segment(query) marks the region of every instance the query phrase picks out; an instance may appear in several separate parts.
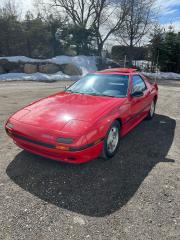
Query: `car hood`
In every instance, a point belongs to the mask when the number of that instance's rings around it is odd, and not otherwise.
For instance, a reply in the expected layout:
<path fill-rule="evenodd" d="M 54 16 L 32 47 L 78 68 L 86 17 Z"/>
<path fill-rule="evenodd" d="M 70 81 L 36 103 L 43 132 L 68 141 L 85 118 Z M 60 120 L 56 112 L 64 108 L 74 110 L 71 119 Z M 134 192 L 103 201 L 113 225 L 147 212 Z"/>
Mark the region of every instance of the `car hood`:
<path fill-rule="evenodd" d="M 66 124 L 72 122 L 75 120 L 81 122 L 82 127 L 87 122 L 92 125 L 98 118 L 102 116 L 102 114 L 112 109 L 113 106 L 120 105 L 126 100 L 122 98 L 116 98 L 96 96 L 87 95 L 79 94 L 67 93 L 63 93 L 59 93 L 40 100 L 31 104 L 23 109 L 19 111 L 15 114 L 13 116 L 16 120 L 21 121 L 25 123 L 44 128 L 58 130 L 62 130 Z M 75 124 L 77 128 L 78 124 Z"/>

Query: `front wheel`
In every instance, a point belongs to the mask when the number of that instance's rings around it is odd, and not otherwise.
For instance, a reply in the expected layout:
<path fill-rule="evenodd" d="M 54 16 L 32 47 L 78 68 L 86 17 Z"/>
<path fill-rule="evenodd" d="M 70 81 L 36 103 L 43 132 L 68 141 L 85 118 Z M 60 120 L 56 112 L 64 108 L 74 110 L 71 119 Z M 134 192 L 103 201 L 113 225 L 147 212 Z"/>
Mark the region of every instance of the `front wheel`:
<path fill-rule="evenodd" d="M 156 104 L 154 99 L 151 104 L 150 109 L 148 114 L 147 119 L 150 120 L 154 117 Z"/>
<path fill-rule="evenodd" d="M 118 121 L 114 121 L 109 128 L 109 129 L 104 140 L 104 144 L 102 152 L 101 157 L 106 160 L 113 157 L 116 153 L 118 149 L 120 140 L 120 123 Z"/>

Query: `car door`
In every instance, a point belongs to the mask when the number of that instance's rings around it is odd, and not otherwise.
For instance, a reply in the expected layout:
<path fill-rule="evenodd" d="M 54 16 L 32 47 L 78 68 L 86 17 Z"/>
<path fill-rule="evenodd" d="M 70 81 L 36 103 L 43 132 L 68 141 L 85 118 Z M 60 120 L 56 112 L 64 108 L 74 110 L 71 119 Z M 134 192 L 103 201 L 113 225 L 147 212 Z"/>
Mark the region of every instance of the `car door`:
<path fill-rule="evenodd" d="M 137 74 L 132 76 L 131 96 L 131 119 L 134 124 L 137 122 L 139 122 L 145 115 L 148 107 L 149 101 L 149 95 L 150 93 L 144 81 L 141 76 Z M 141 96 L 132 96 L 134 92 L 138 92 L 136 91 L 143 92 L 143 95 Z"/>

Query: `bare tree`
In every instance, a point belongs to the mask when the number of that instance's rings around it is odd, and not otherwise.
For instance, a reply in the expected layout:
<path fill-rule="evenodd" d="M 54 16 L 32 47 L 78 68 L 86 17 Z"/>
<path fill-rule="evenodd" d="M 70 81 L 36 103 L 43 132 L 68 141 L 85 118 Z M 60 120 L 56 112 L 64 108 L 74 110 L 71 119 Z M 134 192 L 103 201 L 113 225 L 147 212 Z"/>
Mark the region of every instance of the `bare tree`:
<path fill-rule="evenodd" d="M 95 0 L 55 0 L 51 0 L 53 4 L 52 6 L 60 7 L 60 9 L 64 12 L 62 13 L 66 13 L 70 20 L 75 24 L 85 28 L 91 25 L 93 21 L 93 17 L 95 13 L 94 6 L 94 2 Z"/>
<path fill-rule="evenodd" d="M 129 46 L 129 65 L 132 66 L 133 54 L 133 48 L 139 44 L 140 44 L 145 35 L 148 33 L 152 25 L 153 20 L 155 16 L 154 11 L 154 4 L 157 0 L 129 0 L 129 11 L 125 18 L 125 20 L 123 26 L 123 30 L 119 31 L 118 31 L 117 35 L 122 41 L 126 46 Z"/>
<path fill-rule="evenodd" d="M 22 13 L 22 9 L 20 7 L 19 3 L 17 1 L 13 0 L 9 0 L 2 2 L 2 8 L 1 8 L 4 12 L 5 13 L 10 16 L 14 16 L 18 18 L 20 18 Z"/>
<path fill-rule="evenodd" d="M 110 36 L 114 34 L 119 30 L 120 30 L 124 22 L 125 18 L 128 13 L 129 9 L 128 2 L 127 0 L 120 0 L 116 1 L 112 0 L 97 0 L 94 4 L 95 13 L 94 27 L 96 35 L 98 51 L 99 55 L 101 56 L 104 44 L 108 40 Z"/>
<path fill-rule="evenodd" d="M 68 16 L 71 22 L 86 29 L 92 29 L 93 33 L 95 34 L 98 51 L 98 53 L 101 57 L 104 44 L 112 34 L 113 34 L 121 28 L 123 22 L 128 11 L 128 0 L 117 0 L 119 1 L 111 0 L 56 0 L 51 0 L 55 6 L 59 6 L 61 10 L 63 10 Z"/>
<path fill-rule="evenodd" d="M 56 7 L 52 7 L 52 6 L 51 2 L 50 2 L 46 0 L 33 0 L 33 11 L 35 15 L 36 16 L 40 16 L 42 20 L 46 22 L 47 21 L 49 21 L 49 16 L 51 16 L 55 19 L 62 20 L 67 20 L 66 17 L 66 15 L 62 15 L 59 11 L 59 9 L 55 6 Z"/>

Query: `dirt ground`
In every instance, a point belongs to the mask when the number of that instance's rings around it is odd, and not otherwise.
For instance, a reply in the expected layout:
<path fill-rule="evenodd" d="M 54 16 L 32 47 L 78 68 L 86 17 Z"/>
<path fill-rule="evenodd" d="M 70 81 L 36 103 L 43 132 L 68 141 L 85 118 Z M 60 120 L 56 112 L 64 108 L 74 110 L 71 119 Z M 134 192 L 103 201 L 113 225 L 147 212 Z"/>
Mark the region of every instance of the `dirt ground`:
<path fill-rule="evenodd" d="M 42 83 L 41 82 L 18 82 L 0 83 L 0 239 L 7 240 L 85 240 L 180 240 L 180 82 L 166 81 L 159 83 L 159 99 L 155 118 L 151 121 L 144 121 L 122 140 L 120 149 L 116 156 L 110 161 L 105 162 L 100 159 L 96 159 L 86 164 L 76 166 L 54 161 L 25 152 L 15 146 L 5 133 L 3 125 L 8 116 L 19 108 L 34 100 L 63 89 L 67 82 Z"/>

